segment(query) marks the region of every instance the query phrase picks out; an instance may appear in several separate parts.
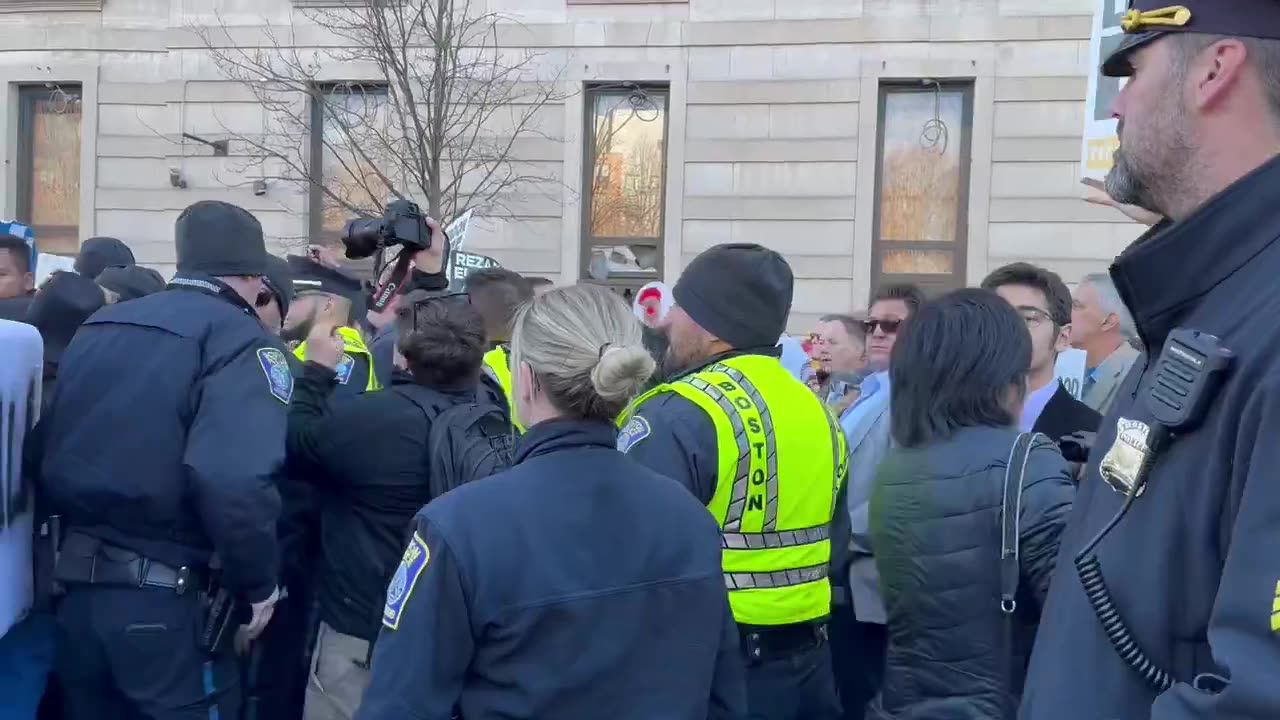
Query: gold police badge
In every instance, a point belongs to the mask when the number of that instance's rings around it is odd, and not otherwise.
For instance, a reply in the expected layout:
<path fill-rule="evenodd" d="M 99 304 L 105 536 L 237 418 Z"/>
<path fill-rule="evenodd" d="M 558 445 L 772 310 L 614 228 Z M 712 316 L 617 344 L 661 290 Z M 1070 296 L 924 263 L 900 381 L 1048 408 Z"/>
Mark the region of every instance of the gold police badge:
<path fill-rule="evenodd" d="M 1145 488 L 1142 475 L 1149 460 L 1151 451 L 1149 441 L 1151 430 L 1148 425 L 1140 421 L 1119 418 L 1117 425 L 1117 434 L 1115 440 L 1103 458 L 1100 465 L 1100 474 L 1112 488 L 1120 494 L 1127 495 L 1137 486 L 1137 495 L 1141 496 Z"/>

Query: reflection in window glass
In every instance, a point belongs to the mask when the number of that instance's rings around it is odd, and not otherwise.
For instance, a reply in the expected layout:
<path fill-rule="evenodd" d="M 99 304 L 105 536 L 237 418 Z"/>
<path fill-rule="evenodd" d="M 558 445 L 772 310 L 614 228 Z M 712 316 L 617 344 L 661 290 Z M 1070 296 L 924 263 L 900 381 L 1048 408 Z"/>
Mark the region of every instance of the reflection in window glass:
<path fill-rule="evenodd" d="M 388 148 L 388 141 L 378 138 L 391 137 L 391 108 L 385 86 L 339 85 L 327 91 L 324 98 L 320 171 L 325 187 L 340 198 L 341 202 L 321 192 L 322 217 L 320 242 L 327 244 L 337 244 L 346 222 L 360 211 L 370 214 L 378 214 L 395 193 L 382 174 L 401 166 L 399 162 L 378 156 Z"/>
<path fill-rule="evenodd" d="M 945 90 L 940 93 L 929 91 L 897 91 L 886 94 L 884 116 L 882 121 L 883 145 L 881 160 L 881 172 L 879 237 L 883 240 L 952 242 L 956 240 L 960 214 L 962 149 L 964 140 L 963 106 L 964 94 L 957 90 Z"/>
<path fill-rule="evenodd" d="M 80 198 L 81 97 L 78 87 L 42 88 L 20 89 L 20 104 L 23 115 L 21 142 L 24 146 L 22 172 L 26 190 L 20 200 L 19 219 L 31 225 L 41 252 L 75 255 L 79 247 Z"/>
<path fill-rule="evenodd" d="M 617 274 L 657 275 L 661 264 L 661 237 L 663 229 L 664 202 L 666 103 L 666 91 L 653 89 L 637 90 L 597 90 L 590 95 L 588 107 L 592 133 L 591 139 L 589 245 L 591 249 L 588 272 L 591 277 L 602 280 Z"/>

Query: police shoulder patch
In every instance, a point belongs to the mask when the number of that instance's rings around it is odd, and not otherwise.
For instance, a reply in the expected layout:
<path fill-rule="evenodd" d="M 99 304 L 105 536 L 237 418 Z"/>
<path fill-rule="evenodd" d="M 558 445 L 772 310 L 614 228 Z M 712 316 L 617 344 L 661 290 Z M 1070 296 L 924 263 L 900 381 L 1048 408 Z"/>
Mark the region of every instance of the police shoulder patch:
<path fill-rule="evenodd" d="M 428 564 L 430 557 L 430 549 L 416 530 L 388 587 L 382 623 L 388 628 L 394 630 L 398 628 L 404 608 L 419 577 Z"/>
<path fill-rule="evenodd" d="M 268 380 L 270 393 L 286 405 L 290 402 L 294 385 L 294 379 L 284 352 L 275 348 L 260 348 L 256 353 L 260 364 Z"/>
<path fill-rule="evenodd" d="M 335 370 L 338 382 L 343 385 L 347 384 L 351 377 L 355 362 L 353 357 L 349 354 L 344 353 Z"/>
<path fill-rule="evenodd" d="M 651 427 L 648 421 L 642 416 L 636 415 L 622 428 L 617 439 L 617 450 L 625 454 L 636 444 L 650 435 Z"/>

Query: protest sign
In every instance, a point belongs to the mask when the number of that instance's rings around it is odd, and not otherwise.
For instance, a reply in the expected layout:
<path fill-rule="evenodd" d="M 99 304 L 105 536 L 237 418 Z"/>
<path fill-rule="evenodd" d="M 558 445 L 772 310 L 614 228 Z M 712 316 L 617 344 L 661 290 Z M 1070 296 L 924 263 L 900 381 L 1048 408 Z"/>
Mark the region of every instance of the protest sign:
<path fill-rule="evenodd" d="M 1087 369 L 1087 354 L 1084 350 L 1069 349 L 1059 354 L 1055 367 L 1055 376 L 1075 399 L 1081 400 L 1083 393 L 1083 385 Z"/>
<path fill-rule="evenodd" d="M 1082 179 L 1102 181 L 1111 168 L 1113 153 L 1118 147 L 1117 122 L 1111 115 L 1111 107 L 1126 79 L 1105 77 L 1100 74 L 1100 67 L 1104 58 L 1111 54 L 1123 39 L 1123 30 L 1120 24 L 1127 10 L 1128 0 L 1095 0 L 1096 5 L 1089 57 L 1090 75 L 1081 153 L 1081 165 Z"/>
<path fill-rule="evenodd" d="M 32 557 L 34 522 L 33 488 L 22 472 L 22 449 L 24 440 L 36 421 L 39 413 L 43 356 L 43 345 L 38 331 L 30 325 L 0 319 L 0 347 L 5 348 L 5 362 L 0 364 L 0 637 L 27 614 L 33 599 Z"/>
<path fill-rule="evenodd" d="M 453 220 L 449 225 L 445 227 L 445 234 L 449 238 L 451 251 L 459 251 L 465 248 L 474 211 L 469 209 L 461 215 Z"/>
<path fill-rule="evenodd" d="M 55 272 L 60 271 L 74 272 L 74 258 L 44 253 L 39 253 L 37 257 L 35 276 L 35 283 L 38 288 Z"/>
<path fill-rule="evenodd" d="M 491 257 L 479 254 L 454 251 L 450 254 L 448 276 L 450 284 L 450 292 L 460 292 L 465 290 L 466 280 L 469 275 L 478 270 L 493 267 L 500 267 L 499 263 Z"/>

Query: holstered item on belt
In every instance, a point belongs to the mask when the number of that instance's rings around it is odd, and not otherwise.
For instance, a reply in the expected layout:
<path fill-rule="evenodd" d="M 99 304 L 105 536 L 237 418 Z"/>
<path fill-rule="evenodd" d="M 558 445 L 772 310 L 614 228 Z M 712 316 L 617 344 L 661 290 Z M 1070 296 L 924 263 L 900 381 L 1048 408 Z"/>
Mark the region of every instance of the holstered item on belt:
<path fill-rule="evenodd" d="M 65 587 L 54 578 L 61 542 L 61 516 L 51 515 L 40 524 L 37 530 L 33 548 L 34 602 L 33 608 L 39 611 L 51 611 L 56 599 L 64 593 Z"/>
<path fill-rule="evenodd" d="M 106 585 L 121 587 L 150 588 L 171 590 L 180 595 L 189 590 L 198 577 L 189 567 L 174 568 L 142 556 L 134 552 L 108 544 L 97 538 L 75 531 L 69 531 L 58 552 L 53 574 L 54 580 L 65 585 L 79 584 Z"/>
<path fill-rule="evenodd" d="M 232 647 L 237 629 L 251 620 L 252 611 L 249 606 L 237 600 L 231 592 L 224 588 L 218 588 L 205 595 L 204 602 L 204 623 L 201 630 L 200 640 L 202 649 L 211 654 L 215 654 Z"/>
<path fill-rule="evenodd" d="M 828 632 L 826 624 L 802 623 L 793 625 L 769 628 L 738 626 L 742 652 L 749 663 L 766 662 L 790 656 L 802 651 L 817 647 L 827 642 Z"/>

